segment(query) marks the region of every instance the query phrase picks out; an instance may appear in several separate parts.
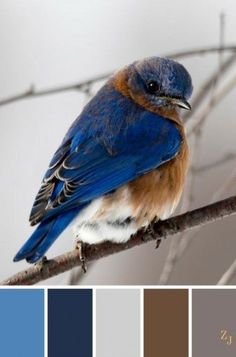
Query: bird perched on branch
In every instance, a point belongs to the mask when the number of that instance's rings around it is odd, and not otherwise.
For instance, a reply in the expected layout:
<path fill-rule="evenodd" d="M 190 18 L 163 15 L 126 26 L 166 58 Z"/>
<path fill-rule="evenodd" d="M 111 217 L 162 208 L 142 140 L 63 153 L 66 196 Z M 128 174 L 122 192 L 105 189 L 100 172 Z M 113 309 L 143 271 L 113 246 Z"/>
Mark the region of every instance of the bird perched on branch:
<path fill-rule="evenodd" d="M 191 77 L 182 65 L 168 58 L 151 57 L 133 63 L 114 74 L 85 107 L 82 112 L 69 129 L 58 149 L 55 153 L 44 176 L 41 187 L 36 197 L 30 216 L 31 225 L 40 224 L 16 255 L 14 261 L 25 259 L 31 263 L 38 261 L 69 224 L 73 223 L 73 230 L 77 241 L 92 244 L 108 240 L 119 243 L 127 240 L 142 227 L 147 227 L 153 219 L 166 219 L 173 213 L 180 199 L 188 166 L 189 154 L 183 123 L 179 114 L 180 108 L 191 109 L 188 100 L 192 93 Z"/>

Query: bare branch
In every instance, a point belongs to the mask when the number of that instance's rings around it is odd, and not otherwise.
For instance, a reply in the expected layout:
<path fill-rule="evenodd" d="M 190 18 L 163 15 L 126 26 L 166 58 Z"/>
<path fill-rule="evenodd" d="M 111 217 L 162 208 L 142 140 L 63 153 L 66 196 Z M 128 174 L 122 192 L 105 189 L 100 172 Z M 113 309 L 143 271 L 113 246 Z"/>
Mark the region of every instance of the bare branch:
<path fill-rule="evenodd" d="M 178 249 L 180 242 L 181 236 L 179 235 L 175 238 L 177 239 L 172 239 L 163 267 L 160 275 L 159 282 L 160 285 L 166 285 L 168 282 L 171 276 L 174 269 L 175 265 L 177 261 L 177 255 Z"/>
<path fill-rule="evenodd" d="M 160 284 L 166 284 L 169 280 L 179 256 L 179 245 L 186 241 L 189 236 L 189 232 L 185 235 L 178 237 L 175 241 L 171 243 L 159 280 Z M 204 96 L 208 90 L 212 89 L 210 100 L 207 108 L 212 108 L 214 105 L 214 97 L 219 80 L 222 73 L 222 57 L 223 53 L 219 51 L 219 67 L 216 73 L 206 82 L 206 86 L 204 86 L 204 91 L 200 91 L 200 98 L 198 95 L 198 103 L 199 105 L 203 98 L 203 92 Z M 197 162 L 199 157 L 201 144 L 202 130 L 203 125 L 207 117 L 208 113 L 207 111 L 203 111 L 203 115 L 196 121 L 198 125 L 195 130 L 191 133 L 194 134 L 194 144 L 192 150 L 192 161 L 194 157 L 194 162 Z M 194 201 L 194 191 L 196 176 L 192 169 L 188 178 L 187 184 L 187 188 L 183 196 L 182 203 L 182 207 L 183 211 L 188 211 Z M 222 48 L 224 44 L 223 42 L 224 36 L 224 23 L 223 16 L 221 16 L 220 21 L 220 47 Z"/>
<path fill-rule="evenodd" d="M 186 112 L 183 117 L 186 119 L 193 116 L 203 100 L 205 99 L 209 91 L 212 90 L 212 93 L 214 93 L 214 90 L 222 77 L 230 68 L 235 62 L 236 60 L 236 54 L 234 53 L 230 55 L 228 59 L 223 62 L 223 57 L 224 51 L 218 53 L 219 57 L 219 65 L 216 70 L 204 83 L 197 94 L 194 97 L 191 104 L 192 108 L 191 112 Z M 220 27 L 219 42 L 219 46 L 220 48 L 224 48 L 225 44 L 225 17 L 224 13 L 220 13 Z"/>
<path fill-rule="evenodd" d="M 217 285 L 225 285 L 229 284 L 231 280 L 232 280 L 236 273 L 236 259 L 229 268 L 224 274 L 218 282 Z"/>
<path fill-rule="evenodd" d="M 101 81 L 107 78 L 110 74 L 111 73 L 106 73 L 88 80 L 63 86 L 53 87 L 54 88 L 49 88 L 42 90 L 37 90 L 33 87 L 31 85 L 30 89 L 23 93 L 0 100 L 0 106 L 6 105 L 18 101 L 25 99 L 29 99 L 37 97 L 49 95 L 63 93 L 61 92 L 74 91 L 79 91 L 83 92 L 84 91 L 86 92 L 90 85 L 96 82 Z"/>
<path fill-rule="evenodd" d="M 193 167 L 192 166 L 191 171 L 195 174 L 203 173 L 207 171 L 215 168 L 230 162 L 236 159 L 236 153 L 226 153 L 223 157 L 213 162 L 209 163 L 208 164 L 197 167 Z"/>
<path fill-rule="evenodd" d="M 112 71 L 87 80 L 80 82 L 56 87 L 48 88 L 41 90 L 37 90 L 31 85 L 28 91 L 8 97 L 4 99 L 0 100 L 0 106 L 2 106 L 26 99 L 32 99 L 38 97 L 49 95 L 56 94 L 69 91 L 83 91 L 87 89 L 90 85 L 100 81 L 104 80 L 112 74 Z M 232 45 L 233 46 L 226 46 L 222 47 L 216 46 L 191 50 L 173 53 L 166 56 L 175 59 L 184 58 L 190 56 L 202 55 L 210 53 L 219 53 L 227 51 L 236 53 L 236 46 Z"/>
<path fill-rule="evenodd" d="M 214 203 L 213 202 L 221 199 L 226 195 L 228 191 L 232 186 L 236 184 L 236 168 L 234 168 L 230 174 L 227 177 L 224 182 L 219 188 L 219 189 L 215 191 L 213 195 L 211 201 L 210 199 L 210 203 Z"/>
<path fill-rule="evenodd" d="M 210 113 L 220 101 L 224 99 L 224 98 L 236 85 L 236 77 L 235 75 L 232 79 L 217 92 L 212 96 L 212 98 L 203 109 L 201 112 L 194 121 L 193 125 L 187 130 L 187 134 L 190 136 L 191 135 L 201 127 Z"/>
<path fill-rule="evenodd" d="M 224 51 L 231 52 L 236 52 L 236 46 L 234 45 L 230 45 L 232 46 L 225 46 L 221 47 L 219 46 L 215 46 L 203 48 L 196 49 L 179 52 L 169 54 L 167 57 L 169 57 L 175 59 L 183 58 L 193 56 L 198 56 L 213 53 L 226 52 Z"/>
<path fill-rule="evenodd" d="M 236 170 L 233 170 L 229 177 L 227 179 L 224 183 L 219 189 L 219 190 L 214 193 L 210 201 L 210 203 L 219 200 L 223 198 L 224 194 L 226 194 L 229 188 L 235 183 L 236 175 Z M 187 232 L 184 238 L 184 239 L 181 240 L 177 254 L 176 260 L 178 260 L 182 257 L 186 250 L 190 245 L 193 241 L 201 227 L 200 227 L 193 232 Z"/>
<path fill-rule="evenodd" d="M 219 46 L 222 48 L 224 48 L 225 42 L 225 13 L 222 11 L 220 14 L 220 25 L 219 42 Z M 221 72 L 222 65 L 223 63 L 223 59 L 224 51 L 220 51 L 222 52 L 219 52 L 219 66 Z"/>
<path fill-rule="evenodd" d="M 191 111 L 186 111 L 184 118 L 188 118 L 193 116 L 201 103 L 206 97 L 208 92 L 211 90 L 218 78 L 218 80 L 230 69 L 235 62 L 236 60 L 236 55 L 234 52 L 229 58 L 222 63 L 221 67 L 220 76 L 219 73 L 219 68 L 208 78 L 193 99 L 191 103 L 191 107 L 192 107 Z"/>
<path fill-rule="evenodd" d="M 141 230 L 127 242 L 122 244 L 115 244 L 110 242 L 106 242 L 95 245 L 87 245 L 85 248 L 85 255 L 88 262 L 100 259 L 107 256 L 124 251 L 154 240 L 159 240 L 169 235 L 172 235 L 189 230 L 195 227 L 198 227 L 234 214 L 236 213 L 236 196 L 233 196 L 224 200 L 174 217 L 164 221 L 155 222 L 150 225 L 153 235 L 150 235 L 150 230 L 147 231 Z M 69 270 L 76 266 L 80 266 L 81 262 L 79 256 L 79 250 L 73 250 L 73 251 L 66 253 L 44 263 L 38 264 L 7 279 L 0 284 L 4 285 L 31 285 Z"/>
<path fill-rule="evenodd" d="M 194 113 L 204 99 L 207 94 L 211 89 L 211 96 L 208 104 L 196 121 L 198 124 L 192 132 L 194 135 L 194 151 L 193 149 L 194 158 L 197 156 L 196 153 L 199 155 L 201 134 L 203 125 L 207 119 L 208 115 L 215 105 L 216 93 L 219 81 L 225 72 L 234 62 L 236 58 L 234 53 L 228 60 L 223 63 L 223 56 L 224 52 L 219 52 L 219 65 L 216 72 L 207 80 L 194 101 L 193 105 Z M 175 265 L 192 241 L 200 229 L 200 227 L 194 232 L 189 231 L 173 242 L 170 246 L 169 250 L 160 278 L 160 284 L 165 284 L 169 281 Z M 189 176 L 187 188 L 183 197 L 182 206 L 188 211 L 194 200 L 193 191 L 194 193 L 194 185 L 196 174 L 196 172 L 192 169 Z M 224 13 L 220 13 L 219 47 L 224 48 L 225 36 L 225 17 Z"/>

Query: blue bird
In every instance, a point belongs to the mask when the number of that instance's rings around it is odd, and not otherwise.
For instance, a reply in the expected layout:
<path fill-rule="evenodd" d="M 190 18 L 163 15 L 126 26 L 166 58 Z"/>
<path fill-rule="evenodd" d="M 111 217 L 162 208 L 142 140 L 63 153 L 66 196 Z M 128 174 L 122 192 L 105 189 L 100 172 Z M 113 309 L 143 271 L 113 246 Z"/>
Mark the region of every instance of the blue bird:
<path fill-rule="evenodd" d="M 191 109 L 188 100 L 192 93 L 192 84 L 190 75 L 182 65 L 168 58 L 151 57 L 133 63 L 114 74 L 84 108 L 82 112 L 69 129 L 53 157 L 45 174 L 30 215 L 30 225 L 39 225 L 16 255 L 14 261 L 25 259 L 31 263 L 37 262 L 45 253 L 67 226 L 72 223 L 74 235 L 78 241 L 90 244 L 98 243 L 107 240 L 115 242 L 126 242 L 140 227 L 146 227 L 154 219 L 166 219 L 173 213 L 180 199 L 188 166 L 189 156 L 187 140 L 185 134 L 183 122 L 179 114 L 180 108 Z"/>

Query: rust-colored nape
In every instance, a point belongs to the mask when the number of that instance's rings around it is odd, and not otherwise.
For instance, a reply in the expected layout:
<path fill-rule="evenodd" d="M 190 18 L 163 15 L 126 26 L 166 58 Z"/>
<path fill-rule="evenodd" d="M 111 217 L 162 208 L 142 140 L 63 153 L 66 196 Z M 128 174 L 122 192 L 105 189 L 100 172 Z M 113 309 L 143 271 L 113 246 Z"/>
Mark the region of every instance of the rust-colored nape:
<path fill-rule="evenodd" d="M 112 78 L 112 83 L 117 90 L 122 94 L 127 97 L 131 97 L 130 94 L 127 81 L 128 79 L 128 69 L 126 66 L 125 68 L 117 72 Z"/>
<path fill-rule="evenodd" d="M 136 103 L 144 108 L 161 116 L 171 120 L 178 124 L 182 130 L 183 124 L 183 123 L 180 117 L 177 109 L 173 107 L 161 107 L 157 106 L 149 101 L 147 97 L 141 92 L 137 92 L 133 93 L 132 92 L 129 88 L 128 83 L 129 70 L 127 66 L 124 69 L 117 72 L 113 77 L 111 81 L 115 88 L 121 93 L 125 96 L 133 99 Z"/>

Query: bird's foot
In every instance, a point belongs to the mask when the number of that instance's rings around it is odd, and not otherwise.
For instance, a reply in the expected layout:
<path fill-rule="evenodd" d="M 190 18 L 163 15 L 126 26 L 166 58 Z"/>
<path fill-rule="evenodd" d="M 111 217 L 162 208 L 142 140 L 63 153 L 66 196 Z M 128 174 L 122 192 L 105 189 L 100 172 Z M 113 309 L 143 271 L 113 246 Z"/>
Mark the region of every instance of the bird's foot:
<path fill-rule="evenodd" d="M 152 227 L 153 226 L 148 225 L 148 226 L 141 229 L 142 235 L 141 239 L 145 242 L 151 239 L 155 239 L 155 233 Z"/>
<path fill-rule="evenodd" d="M 145 230 L 145 234 L 149 235 L 152 239 L 155 239 L 155 232 L 152 225 L 149 225 Z"/>
<path fill-rule="evenodd" d="M 42 270 L 43 270 L 49 261 L 46 256 L 43 256 L 40 260 L 35 263 L 35 266 L 37 266 Z"/>
<path fill-rule="evenodd" d="M 147 227 L 145 231 L 146 234 L 150 236 L 153 240 L 156 240 L 156 245 L 155 249 L 159 248 L 161 241 L 161 239 L 160 238 L 156 238 L 157 234 L 158 233 L 154 230 L 153 225 L 158 222 L 159 219 L 156 216 L 148 227 L 147 225 Z"/>
<path fill-rule="evenodd" d="M 80 240 L 79 239 L 76 243 L 76 249 L 79 249 L 79 256 L 81 263 L 81 267 L 84 273 L 86 273 L 87 269 L 86 259 L 85 252 L 86 243 L 85 243 Z"/>
<path fill-rule="evenodd" d="M 161 241 L 161 239 L 159 238 L 157 239 L 156 240 L 156 244 L 155 249 L 158 249 L 160 245 Z"/>
<path fill-rule="evenodd" d="M 156 237 L 157 232 L 155 232 L 154 238 L 156 238 L 156 240 L 156 244 L 155 249 L 158 249 L 161 243 L 161 238 L 157 238 Z M 161 220 L 156 216 L 155 216 L 152 222 L 152 226 L 153 225 L 159 221 Z"/>

